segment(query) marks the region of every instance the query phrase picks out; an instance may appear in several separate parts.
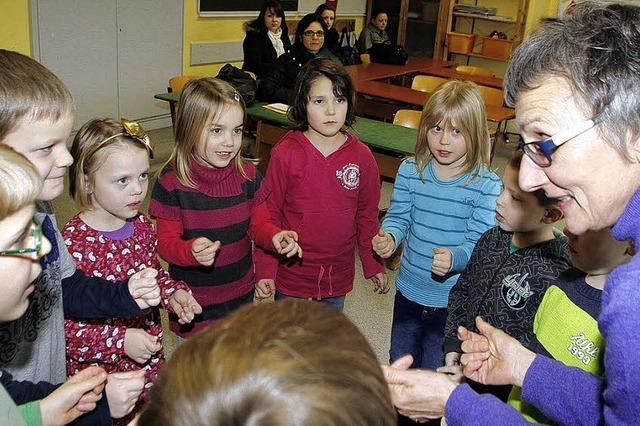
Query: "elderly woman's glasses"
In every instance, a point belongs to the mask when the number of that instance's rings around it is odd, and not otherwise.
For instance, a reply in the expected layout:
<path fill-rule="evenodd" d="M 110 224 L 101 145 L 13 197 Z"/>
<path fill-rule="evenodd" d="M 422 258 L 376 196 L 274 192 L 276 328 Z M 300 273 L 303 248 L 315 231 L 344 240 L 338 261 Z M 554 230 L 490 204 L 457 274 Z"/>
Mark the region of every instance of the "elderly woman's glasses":
<path fill-rule="evenodd" d="M 549 167 L 552 163 L 552 153 L 559 148 L 559 146 L 589 130 L 597 124 L 598 120 L 595 118 L 582 122 L 577 126 L 568 130 L 561 131 L 547 139 L 539 141 L 525 142 L 521 140 L 518 146 L 534 163 L 540 167 Z"/>
<path fill-rule="evenodd" d="M 8 256 L 23 255 L 27 254 L 36 256 L 41 253 L 42 249 L 43 232 L 41 226 L 33 221 L 28 232 L 23 240 L 23 248 L 17 249 L 12 249 L 0 251 L 0 256 Z"/>
<path fill-rule="evenodd" d="M 305 36 L 311 38 L 315 36 L 317 38 L 323 38 L 324 36 L 324 31 L 322 30 L 315 31 L 309 30 L 307 30 L 303 32 L 304 37 Z"/>

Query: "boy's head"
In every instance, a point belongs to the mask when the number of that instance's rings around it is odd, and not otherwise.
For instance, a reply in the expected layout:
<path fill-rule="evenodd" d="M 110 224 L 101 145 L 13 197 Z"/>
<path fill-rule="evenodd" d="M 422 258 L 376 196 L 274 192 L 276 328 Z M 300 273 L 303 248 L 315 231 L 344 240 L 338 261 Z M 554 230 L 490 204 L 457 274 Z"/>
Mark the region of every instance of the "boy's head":
<path fill-rule="evenodd" d="M 6 146 L 0 144 L 0 294 L 0 322 L 12 321 L 23 315 L 29 304 L 28 296 L 33 290 L 31 283 L 41 273 L 39 258 L 50 250 L 50 244 L 42 235 L 39 227 L 33 224 L 34 202 L 42 187 L 41 179 L 36 169 L 25 157 Z"/>
<path fill-rule="evenodd" d="M 602 275 L 607 274 L 616 267 L 630 259 L 635 253 L 635 248 L 632 241 L 618 241 L 611 234 L 608 228 L 597 231 L 588 231 L 580 235 L 574 235 L 565 228 L 564 232 L 568 239 L 568 243 L 572 264 L 578 269 L 588 274 L 595 275 Z"/>
<path fill-rule="evenodd" d="M 343 314 L 323 303 L 292 299 L 276 303 L 247 306 L 235 312 L 221 323 L 208 329 L 179 347 L 161 373 L 152 391 L 151 399 L 139 422 L 140 426 L 155 424 L 192 426 L 213 424 L 266 425 L 396 425 L 396 418 L 387 386 L 376 358 L 363 335 Z"/>
<path fill-rule="evenodd" d="M 44 200 L 52 200 L 62 193 L 66 168 L 72 163 L 72 159 L 66 147 L 66 141 L 72 129 L 74 114 L 73 100 L 70 93 L 62 81 L 35 60 L 15 52 L 0 49 L 0 142 L 10 146 L 27 157 L 36 167 L 44 183 L 39 199 Z"/>
<path fill-rule="evenodd" d="M 526 233 L 535 232 L 553 224 L 562 218 L 562 213 L 552 200 L 548 199 L 542 190 L 531 192 L 526 192 L 519 188 L 518 177 L 523 154 L 519 149 L 514 154 L 505 169 L 503 180 L 503 189 L 497 200 L 496 211 L 496 219 L 499 227 L 507 232 Z"/>

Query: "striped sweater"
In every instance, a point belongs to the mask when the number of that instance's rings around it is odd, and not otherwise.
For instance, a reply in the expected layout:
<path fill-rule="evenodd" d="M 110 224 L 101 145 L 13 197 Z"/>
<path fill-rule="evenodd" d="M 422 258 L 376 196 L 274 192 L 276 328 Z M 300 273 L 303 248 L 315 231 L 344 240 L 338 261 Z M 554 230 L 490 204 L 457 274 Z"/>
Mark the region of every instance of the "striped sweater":
<path fill-rule="evenodd" d="M 194 296 L 203 307 L 203 314 L 187 325 L 180 325 L 174 320 L 171 324 L 172 330 L 182 337 L 186 337 L 220 319 L 242 304 L 252 301 L 255 278 L 251 239 L 248 234 L 249 221 L 252 209 L 264 201 L 268 193 L 267 185 L 262 185 L 262 176 L 251 163 L 244 167 L 249 179 L 245 179 L 236 169 L 234 162 L 221 169 L 203 166 L 193 161 L 191 167 L 197 189 L 188 188 L 181 184 L 172 170 L 168 170 L 160 177 L 153 190 L 149 213 L 158 219 L 158 251 L 170 265 L 169 272 L 174 279 L 185 281 L 191 288 Z M 218 240 L 222 243 L 212 267 L 201 266 L 192 256 L 187 263 L 165 253 L 175 253 L 177 243 L 189 255 L 193 239 L 205 237 L 212 241 Z M 163 220 L 181 223 L 182 232 L 179 241 L 165 238 L 160 224 Z"/>
<path fill-rule="evenodd" d="M 397 245 L 404 241 L 400 270 L 396 279 L 396 288 L 407 298 L 423 306 L 436 307 L 447 307 L 449 291 L 466 265 L 477 241 L 484 232 L 495 225 L 495 205 L 501 189 L 501 180 L 490 170 L 482 170 L 479 174 L 469 173 L 447 181 L 438 179 L 430 161 L 425 169 L 423 179 L 420 180 L 414 158 L 404 160 L 399 169 L 392 193 L 391 205 L 381 227 L 392 235 Z M 433 251 L 436 247 L 448 248 L 453 255 L 451 272 L 442 277 L 431 274 Z"/>

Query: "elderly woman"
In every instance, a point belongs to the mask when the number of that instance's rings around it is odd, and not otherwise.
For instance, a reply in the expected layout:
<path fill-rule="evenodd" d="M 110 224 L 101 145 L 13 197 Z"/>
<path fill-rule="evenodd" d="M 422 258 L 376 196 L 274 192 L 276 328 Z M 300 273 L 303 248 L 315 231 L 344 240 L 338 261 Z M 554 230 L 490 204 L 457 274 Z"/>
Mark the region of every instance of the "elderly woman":
<path fill-rule="evenodd" d="M 518 124 L 524 139 L 522 147 L 527 155 L 520 170 L 520 186 L 527 191 L 543 189 L 548 197 L 556 199 L 565 216 L 567 228 L 574 234 L 611 227 L 617 240 L 631 240 L 640 245 L 640 67 L 640 6 L 600 3 L 582 3 L 564 20 L 547 22 L 517 49 L 506 77 L 505 95 L 508 102 L 515 105 Z M 635 347 L 640 320 L 640 255 L 636 255 L 630 262 L 617 268 L 610 274 L 604 289 L 599 328 L 605 340 L 605 378 L 601 379 L 531 352 L 501 331 L 478 319 L 478 334 L 462 328 L 459 332 L 465 353 L 461 359 L 466 377 L 488 384 L 514 384 L 523 387 L 522 397 L 552 420 L 564 424 L 640 424 L 640 404 L 637 393 L 640 388 L 640 353 Z M 385 370 L 394 401 L 400 412 L 416 418 L 446 416 L 448 424 L 526 424 L 515 410 L 490 396 L 476 394 L 466 385 L 457 385 L 444 374 L 406 369 L 408 360 L 401 359 Z"/>

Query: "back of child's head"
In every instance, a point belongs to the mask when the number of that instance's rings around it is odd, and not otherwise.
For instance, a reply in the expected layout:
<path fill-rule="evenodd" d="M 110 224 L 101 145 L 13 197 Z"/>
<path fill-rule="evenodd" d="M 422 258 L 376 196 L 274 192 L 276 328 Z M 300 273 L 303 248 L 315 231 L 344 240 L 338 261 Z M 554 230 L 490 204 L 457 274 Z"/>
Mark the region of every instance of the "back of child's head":
<path fill-rule="evenodd" d="M 507 165 L 515 174 L 516 184 L 518 184 L 519 174 L 521 165 L 524 155 L 523 151 L 518 149 L 519 150 L 515 150 Z M 556 201 L 547 197 L 543 189 L 539 189 L 531 193 L 536 197 L 540 206 L 549 206 L 556 205 Z"/>
<path fill-rule="evenodd" d="M 77 207 L 82 211 L 89 210 L 92 206 L 90 191 L 92 177 L 114 150 L 126 148 L 132 145 L 141 149 L 146 149 L 151 157 L 153 156 L 151 145 L 145 132 L 137 123 L 124 120 L 120 121 L 110 118 L 93 119 L 85 123 L 77 132 L 71 147 L 71 151 L 74 161 L 70 168 L 70 182 L 69 193 L 76 203 Z M 126 129 L 124 123 L 128 124 Z"/>
<path fill-rule="evenodd" d="M 197 154 L 197 148 L 203 139 L 204 133 L 209 125 L 216 120 L 230 108 L 236 107 L 241 109 L 246 123 L 246 108 L 243 98 L 235 88 L 225 81 L 210 77 L 190 80 L 183 88 L 178 105 L 174 130 L 175 134 L 175 146 L 167 165 L 174 170 L 179 180 L 183 185 L 192 188 L 196 187 L 191 168 Z M 246 178 L 244 167 L 246 162 L 239 153 L 235 158 L 235 165 L 239 172 Z"/>
<path fill-rule="evenodd" d="M 33 59 L 16 52 L 0 49 L 0 141 L 24 122 L 47 120 L 55 123 L 62 117 L 74 111 L 72 96 L 63 82 L 50 71 Z"/>
<path fill-rule="evenodd" d="M 386 384 L 377 360 L 364 336 L 342 313 L 322 303 L 291 299 L 271 304 L 261 304 L 240 309 L 219 324 L 204 331 L 179 347 L 161 373 L 152 390 L 150 401 L 139 421 L 140 426 L 155 424 L 192 426 L 199 425 L 329 425 L 336 426 L 359 425 L 396 425 L 395 414 Z"/>
<path fill-rule="evenodd" d="M 344 67 L 339 61 L 328 58 L 315 58 L 304 65 L 298 75 L 295 86 L 293 103 L 289 111 L 289 116 L 293 123 L 292 128 L 303 131 L 308 130 L 307 105 L 309 101 L 309 94 L 314 83 L 319 77 L 325 77 L 331 81 L 334 95 L 345 99 L 348 103 L 348 107 L 345 122 L 346 127 L 352 126 L 355 121 L 355 87 L 350 76 Z"/>
<path fill-rule="evenodd" d="M 33 204 L 40 192 L 42 185 L 42 180 L 38 172 L 31 162 L 25 157 L 8 146 L 0 143 L 0 221 L 5 219 L 25 207 Z"/>
<path fill-rule="evenodd" d="M 483 168 L 489 166 L 490 152 L 490 141 L 486 119 L 485 104 L 477 85 L 469 81 L 452 80 L 441 85 L 432 93 L 423 108 L 415 151 L 416 162 L 418 171 L 421 175 L 432 156 L 429 147 L 427 138 L 429 130 L 437 125 L 444 128 L 448 125 L 458 128 L 464 137 L 466 145 L 466 157 L 462 165 L 462 172 L 478 171 Z"/>

